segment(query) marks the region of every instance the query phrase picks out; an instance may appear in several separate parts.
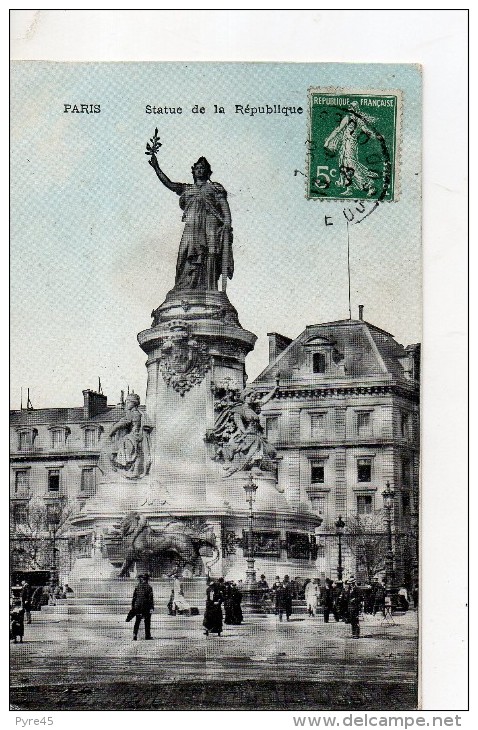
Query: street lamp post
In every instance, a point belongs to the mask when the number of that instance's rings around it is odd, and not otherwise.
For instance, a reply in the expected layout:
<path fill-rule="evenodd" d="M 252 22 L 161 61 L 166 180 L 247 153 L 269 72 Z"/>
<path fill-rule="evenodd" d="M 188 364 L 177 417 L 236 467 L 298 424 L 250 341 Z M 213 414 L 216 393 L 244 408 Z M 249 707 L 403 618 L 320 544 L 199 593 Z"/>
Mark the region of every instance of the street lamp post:
<path fill-rule="evenodd" d="M 386 557 L 386 575 L 388 588 L 391 589 L 394 582 L 394 559 L 392 539 L 392 513 L 394 506 L 394 502 L 395 492 L 387 480 L 386 488 L 382 493 L 384 507 L 386 516 L 388 547 Z"/>
<path fill-rule="evenodd" d="M 342 557 L 342 537 L 344 530 L 345 524 L 340 514 L 336 522 L 335 521 L 336 532 L 338 539 L 338 560 L 337 573 L 338 581 L 342 581 L 343 572 Z"/>
<path fill-rule="evenodd" d="M 256 583 L 256 578 L 254 554 L 254 542 L 253 525 L 254 521 L 253 504 L 258 486 L 254 483 L 252 475 L 250 473 L 249 480 L 244 484 L 244 489 L 246 493 L 246 500 L 249 505 L 247 544 L 247 560 L 246 583 L 249 587 Z"/>
<path fill-rule="evenodd" d="M 51 579 L 54 584 L 58 583 L 58 573 L 57 550 L 56 544 L 57 542 L 57 534 L 61 519 L 60 515 L 61 509 L 61 504 L 57 502 L 53 502 L 51 511 L 47 517 L 48 523 L 48 528 L 50 535 L 52 546 L 52 562 L 50 570 L 51 570 Z"/>

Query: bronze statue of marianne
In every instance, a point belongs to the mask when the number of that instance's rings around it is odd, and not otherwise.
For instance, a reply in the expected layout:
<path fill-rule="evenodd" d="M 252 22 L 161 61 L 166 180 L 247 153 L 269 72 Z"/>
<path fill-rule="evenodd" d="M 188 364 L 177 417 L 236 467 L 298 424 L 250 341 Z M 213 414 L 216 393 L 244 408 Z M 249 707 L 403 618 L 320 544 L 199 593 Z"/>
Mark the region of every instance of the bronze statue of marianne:
<path fill-rule="evenodd" d="M 172 182 L 160 168 L 156 155 L 160 144 L 156 136 L 153 141 L 153 147 L 147 146 L 150 164 L 165 187 L 179 195 L 179 204 L 183 212 L 184 228 L 179 249 L 176 270 L 175 289 L 204 290 L 218 290 L 218 280 L 222 275 L 222 291 L 226 290 L 227 278 L 232 278 L 234 266 L 233 261 L 231 215 L 226 191 L 220 183 L 210 181 L 212 170 L 206 158 L 200 157 L 192 167 L 193 184 Z"/>

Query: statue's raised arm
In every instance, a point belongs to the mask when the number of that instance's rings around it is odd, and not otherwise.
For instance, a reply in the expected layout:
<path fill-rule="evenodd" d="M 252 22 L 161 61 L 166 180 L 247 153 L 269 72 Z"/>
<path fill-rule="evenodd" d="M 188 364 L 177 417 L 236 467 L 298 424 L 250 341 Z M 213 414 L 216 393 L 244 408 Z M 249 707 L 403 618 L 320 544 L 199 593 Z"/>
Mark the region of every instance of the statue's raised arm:
<path fill-rule="evenodd" d="M 176 193 L 176 194 L 181 195 L 185 187 L 184 183 L 175 182 L 171 181 L 168 177 L 162 170 L 159 165 L 156 155 L 153 153 L 150 158 L 149 163 L 155 171 L 157 176 L 164 186 Z"/>
<path fill-rule="evenodd" d="M 176 271 L 175 289 L 188 290 L 218 290 L 218 280 L 222 275 L 222 290 L 225 291 L 227 279 L 233 276 L 234 266 L 232 248 L 232 226 L 231 213 L 227 199 L 227 192 L 221 184 L 211 181 L 212 168 L 205 157 L 200 157 L 192 167 L 193 183 L 173 182 L 163 171 L 158 163 L 157 154 L 161 145 L 156 129 L 154 135 L 146 146 L 146 153 L 150 158 L 149 162 L 162 184 L 180 196 L 179 204 L 183 212 L 184 228 L 179 249 Z"/>

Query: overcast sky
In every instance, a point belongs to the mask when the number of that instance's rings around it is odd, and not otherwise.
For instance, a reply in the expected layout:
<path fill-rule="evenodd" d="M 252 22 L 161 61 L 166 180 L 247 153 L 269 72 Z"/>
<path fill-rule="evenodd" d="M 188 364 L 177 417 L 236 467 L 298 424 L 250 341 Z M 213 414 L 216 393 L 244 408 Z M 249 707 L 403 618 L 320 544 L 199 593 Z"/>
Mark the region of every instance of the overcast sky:
<path fill-rule="evenodd" d="M 309 202 L 305 197 L 305 178 L 293 170 L 305 172 L 307 129 L 307 88 L 333 86 L 351 89 L 401 89 L 404 97 L 400 170 L 400 199 L 382 205 L 363 223 L 350 227 L 350 253 L 352 314 L 356 318 L 358 304 L 365 304 L 365 319 L 390 332 L 404 345 L 421 341 L 420 149 L 421 83 L 419 68 L 410 65 L 294 64 L 55 64 L 26 62 L 13 64 L 12 87 L 11 399 L 14 409 L 20 406 L 20 388 L 29 387 L 34 407 L 81 405 L 83 388 L 96 388 L 99 376 L 111 404 L 128 385 L 144 398 L 146 381 L 145 356 L 137 344 L 136 333 L 151 326 L 150 315 L 173 286 L 177 251 L 183 226 L 177 196 L 160 185 L 144 154 L 145 144 L 157 125 L 162 144 L 158 161 L 173 181 L 191 182 L 191 164 L 202 154 L 212 163 L 213 179 L 226 187 L 233 219 L 236 274 L 227 291 L 244 327 L 259 336 L 256 347 L 246 360 L 251 380 L 267 365 L 267 332 L 276 331 L 294 338 L 309 324 L 348 318 L 347 235 L 342 202 Z M 235 113 L 235 104 L 301 106 L 304 114 L 247 116 Z M 100 114 L 64 114 L 64 104 L 101 104 Z M 146 115 L 146 104 L 182 108 L 182 115 Z M 191 114 L 194 104 L 207 108 L 205 114 Z M 324 215 L 332 216 L 335 225 L 324 227 Z M 225 107 L 225 114 L 214 114 L 214 104 Z"/>

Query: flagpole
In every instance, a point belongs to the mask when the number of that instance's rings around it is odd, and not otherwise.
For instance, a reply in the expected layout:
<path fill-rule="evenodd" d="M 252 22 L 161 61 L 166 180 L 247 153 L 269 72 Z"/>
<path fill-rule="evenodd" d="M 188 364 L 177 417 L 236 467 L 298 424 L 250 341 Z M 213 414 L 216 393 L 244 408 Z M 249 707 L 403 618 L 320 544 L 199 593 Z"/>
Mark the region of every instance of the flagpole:
<path fill-rule="evenodd" d="M 350 321 L 352 319 L 351 308 L 351 285 L 350 262 L 350 246 L 349 227 L 349 223 L 347 220 L 347 257 L 348 279 L 348 297 L 349 317 Z"/>

